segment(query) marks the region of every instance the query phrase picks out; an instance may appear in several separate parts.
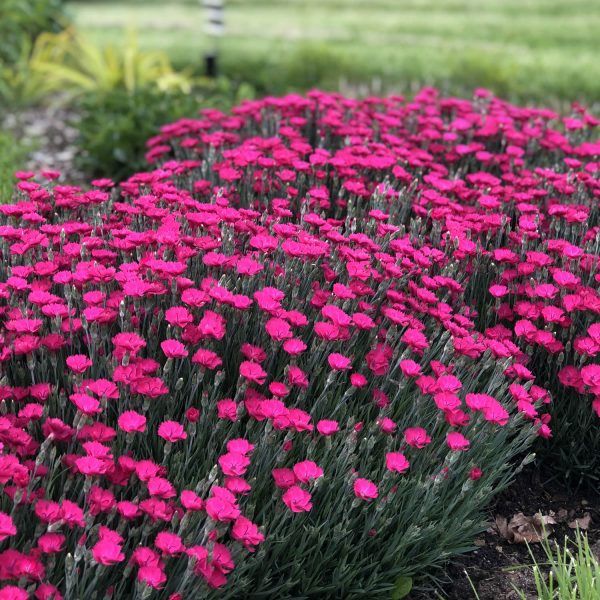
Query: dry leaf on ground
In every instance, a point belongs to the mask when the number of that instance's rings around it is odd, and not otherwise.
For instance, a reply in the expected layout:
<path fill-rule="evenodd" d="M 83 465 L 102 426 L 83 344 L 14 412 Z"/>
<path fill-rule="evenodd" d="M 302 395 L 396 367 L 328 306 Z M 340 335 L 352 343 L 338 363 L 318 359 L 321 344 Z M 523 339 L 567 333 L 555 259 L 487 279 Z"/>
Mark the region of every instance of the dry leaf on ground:
<path fill-rule="evenodd" d="M 551 516 L 538 513 L 532 516 L 526 516 L 522 513 L 517 513 L 509 521 L 503 517 L 496 517 L 496 526 L 498 533 L 510 543 L 538 543 L 544 540 L 553 530 L 552 526 L 556 523 L 555 519 Z"/>
<path fill-rule="evenodd" d="M 591 522 L 591 517 L 590 513 L 586 512 L 583 517 L 576 518 L 567 524 L 569 528 L 576 529 L 587 530 Z"/>

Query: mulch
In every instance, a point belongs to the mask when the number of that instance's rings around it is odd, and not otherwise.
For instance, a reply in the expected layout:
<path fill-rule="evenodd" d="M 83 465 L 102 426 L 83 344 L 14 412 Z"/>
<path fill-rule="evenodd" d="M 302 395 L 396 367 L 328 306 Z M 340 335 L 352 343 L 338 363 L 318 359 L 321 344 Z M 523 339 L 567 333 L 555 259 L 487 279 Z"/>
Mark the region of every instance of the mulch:
<path fill-rule="evenodd" d="M 490 510 L 489 519 L 491 526 L 482 536 L 475 540 L 476 550 L 450 562 L 446 572 L 450 581 L 439 593 L 444 600 L 461 600 L 474 599 L 478 596 L 480 600 L 520 600 L 520 596 L 514 588 L 521 590 L 529 600 L 538 600 L 531 567 L 532 563 L 531 551 L 539 562 L 545 562 L 545 554 L 541 544 L 511 543 L 499 533 L 494 524 L 497 517 L 509 520 L 519 513 L 528 516 L 539 514 L 552 517 L 557 521 L 548 539 L 564 543 L 565 538 L 574 539 L 577 531 L 568 524 L 589 514 L 591 519 L 586 532 L 593 550 L 600 558 L 600 493 L 592 490 L 569 490 L 558 482 L 544 482 L 539 472 L 531 468 L 520 475 L 511 487 L 500 495 Z"/>

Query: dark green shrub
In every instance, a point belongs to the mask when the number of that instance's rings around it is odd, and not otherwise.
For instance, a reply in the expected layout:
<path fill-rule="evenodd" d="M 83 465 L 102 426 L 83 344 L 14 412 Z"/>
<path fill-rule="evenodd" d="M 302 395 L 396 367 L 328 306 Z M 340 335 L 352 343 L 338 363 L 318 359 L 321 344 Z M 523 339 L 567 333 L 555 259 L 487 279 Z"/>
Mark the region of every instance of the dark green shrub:
<path fill-rule="evenodd" d="M 77 125 L 79 129 L 77 167 L 90 176 L 108 176 L 117 181 L 123 180 L 133 172 L 146 169 L 144 157 L 146 140 L 156 134 L 161 125 L 185 116 L 194 117 L 202 106 L 226 108 L 240 95 L 226 81 L 217 81 L 198 88 L 190 94 L 179 91 L 161 91 L 154 88 L 141 88 L 131 93 L 124 90 L 118 90 L 85 96 L 80 103 L 81 119 Z"/>
<path fill-rule="evenodd" d="M 39 34 L 45 31 L 58 31 L 62 29 L 66 21 L 63 0 L 1 0 L 0 5 L 0 64 L 12 64 L 19 60 L 23 44 L 35 39 Z"/>
<path fill-rule="evenodd" d="M 4 132 L 0 132 L 0 204 L 11 202 L 13 189 L 16 182 L 14 174 L 18 169 L 23 169 L 25 160 L 27 155 L 27 148 L 16 140 L 11 134 Z"/>

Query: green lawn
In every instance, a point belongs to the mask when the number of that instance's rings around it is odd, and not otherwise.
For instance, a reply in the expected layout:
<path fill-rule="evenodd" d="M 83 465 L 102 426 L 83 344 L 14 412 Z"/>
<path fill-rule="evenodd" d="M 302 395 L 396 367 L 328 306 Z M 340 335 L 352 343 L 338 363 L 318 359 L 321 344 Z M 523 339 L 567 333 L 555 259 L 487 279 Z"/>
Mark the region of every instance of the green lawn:
<path fill-rule="evenodd" d="M 354 84 L 382 80 L 385 90 L 402 90 L 425 83 L 433 83 L 451 91 L 465 91 L 480 84 L 506 96 L 530 100 L 580 99 L 590 102 L 600 101 L 600 0 L 226 0 L 225 18 L 227 33 L 220 43 L 223 69 L 225 73 L 254 83 L 260 91 L 276 93 L 318 85 L 333 88 L 346 81 Z M 159 3 L 131 1 L 70 2 L 71 11 L 77 25 L 91 38 L 103 42 L 118 41 L 123 27 L 135 27 L 139 32 L 142 46 L 166 49 L 176 64 L 195 62 L 211 44 L 203 32 L 203 16 L 199 0 L 192 3 L 168 2 Z"/>

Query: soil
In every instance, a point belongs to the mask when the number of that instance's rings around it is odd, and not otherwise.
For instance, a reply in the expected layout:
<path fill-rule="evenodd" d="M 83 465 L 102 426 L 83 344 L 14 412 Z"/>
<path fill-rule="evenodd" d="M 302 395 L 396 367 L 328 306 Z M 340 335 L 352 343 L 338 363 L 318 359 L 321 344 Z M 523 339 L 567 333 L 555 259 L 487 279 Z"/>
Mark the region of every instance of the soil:
<path fill-rule="evenodd" d="M 30 170 L 38 173 L 43 169 L 58 170 L 63 175 L 59 181 L 76 185 L 82 183 L 84 179 L 83 175 L 74 166 L 74 160 L 77 150 L 75 144 L 77 134 L 76 123 L 78 116 L 74 110 L 66 107 L 59 97 L 49 106 L 36 107 L 18 111 L 18 116 L 14 114 L 7 114 L 1 124 L 2 128 L 8 130 L 31 149 L 27 161 L 22 170 Z"/>
<path fill-rule="evenodd" d="M 493 524 L 482 536 L 475 540 L 476 550 L 453 561 L 448 567 L 446 572 L 451 582 L 439 592 L 444 600 L 464 600 L 476 598 L 474 587 L 480 600 L 521 600 L 515 588 L 521 590 L 528 600 L 538 600 L 531 567 L 532 559 L 526 543 L 511 543 L 499 533 L 494 524 L 497 517 L 509 519 L 520 512 L 529 517 L 539 513 L 557 521 L 549 538 L 562 544 L 566 537 L 574 539 L 577 530 L 568 525 L 588 514 L 591 518 L 586 531 L 593 551 L 600 559 L 600 494 L 596 491 L 570 491 L 557 483 L 544 483 L 537 471 L 532 469 L 522 473 L 511 487 L 501 494 L 490 511 L 489 521 Z M 529 548 L 539 562 L 545 562 L 544 550 L 540 543 L 532 543 Z"/>

